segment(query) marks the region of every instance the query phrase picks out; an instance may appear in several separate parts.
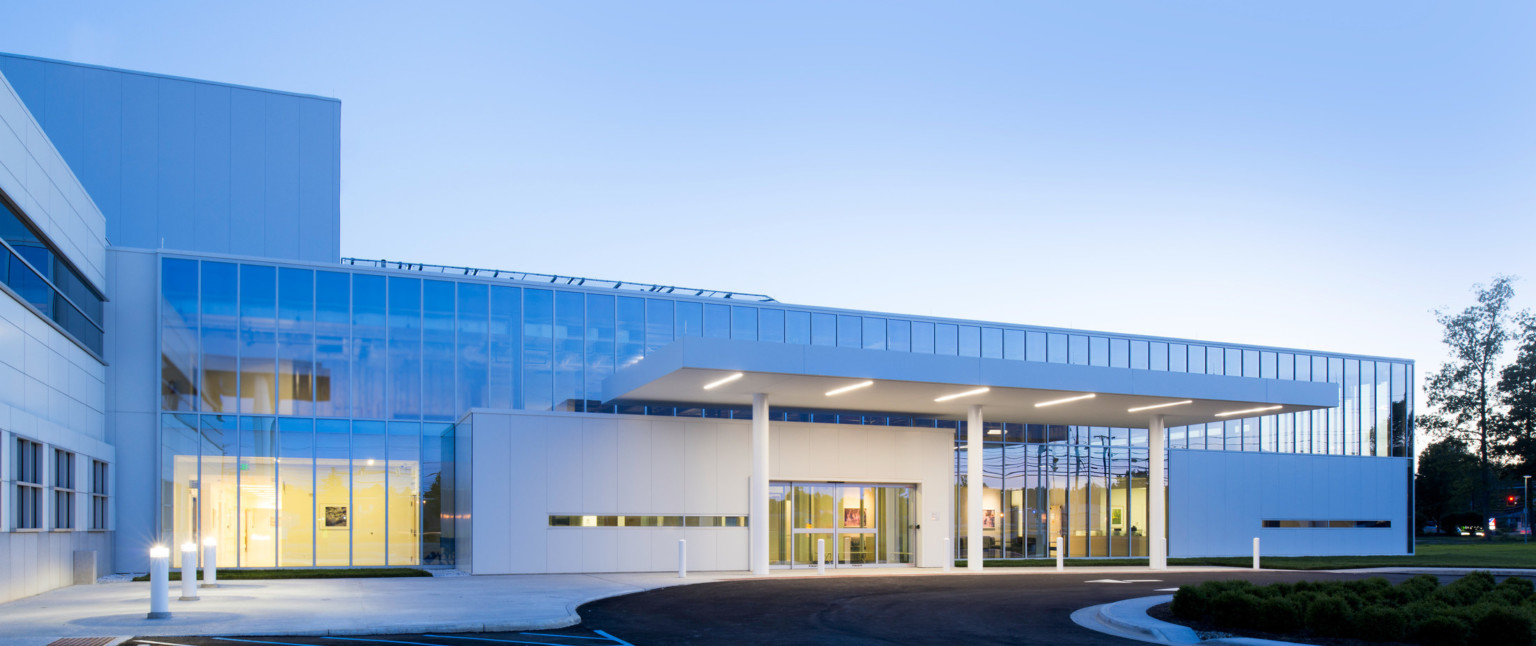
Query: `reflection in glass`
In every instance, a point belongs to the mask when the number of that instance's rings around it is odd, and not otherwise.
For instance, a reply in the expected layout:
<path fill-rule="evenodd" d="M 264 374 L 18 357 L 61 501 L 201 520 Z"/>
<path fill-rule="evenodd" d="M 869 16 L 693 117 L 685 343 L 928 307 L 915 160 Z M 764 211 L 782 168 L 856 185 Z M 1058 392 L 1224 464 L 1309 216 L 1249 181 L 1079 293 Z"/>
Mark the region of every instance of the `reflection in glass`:
<path fill-rule="evenodd" d="M 235 412 L 237 408 L 239 329 L 238 276 L 235 264 L 204 261 L 201 265 L 201 315 L 202 379 L 201 384 L 202 410 L 209 412 Z"/>
<path fill-rule="evenodd" d="M 276 411 L 276 273 L 274 268 L 250 265 L 240 265 L 240 332 L 241 342 L 240 411 L 244 413 L 271 414 Z"/>
<path fill-rule="evenodd" d="M 279 455 L 276 461 L 278 480 L 278 516 L 277 537 L 280 566 L 312 566 L 314 562 L 315 489 L 314 480 L 314 434 L 312 421 L 306 419 L 280 418 L 279 423 Z"/>

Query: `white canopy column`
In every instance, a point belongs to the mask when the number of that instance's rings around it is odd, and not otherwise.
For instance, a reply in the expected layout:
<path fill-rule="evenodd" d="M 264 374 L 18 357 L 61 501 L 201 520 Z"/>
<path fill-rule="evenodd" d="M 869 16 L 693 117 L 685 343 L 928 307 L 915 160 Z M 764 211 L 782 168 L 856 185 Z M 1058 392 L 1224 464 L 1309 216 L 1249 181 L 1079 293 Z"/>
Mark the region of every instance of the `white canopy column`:
<path fill-rule="evenodd" d="M 758 576 L 765 576 L 769 574 L 769 426 L 769 411 L 767 395 L 762 393 L 754 393 L 753 398 L 751 438 L 752 444 L 752 472 L 750 481 L 749 526 L 749 548 L 751 573 Z"/>
<path fill-rule="evenodd" d="M 983 441 L 984 437 L 982 405 L 971 405 L 968 410 L 967 431 L 967 506 L 967 569 L 973 571 L 981 571 L 983 567 L 983 531 L 982 527 L 983 505 L 983 464 L 984 460 Z"/>
<path fill-rule="evenodd" d="M 1148 424 L 1149 470 L 1148 497 L 1148 536 L 1150 545 L 1149 562 L 1151 569 L 1160 570 L 1167 568 L 1165 476 L 1166 462 L 1164 415 L 1152 415 Z"/>

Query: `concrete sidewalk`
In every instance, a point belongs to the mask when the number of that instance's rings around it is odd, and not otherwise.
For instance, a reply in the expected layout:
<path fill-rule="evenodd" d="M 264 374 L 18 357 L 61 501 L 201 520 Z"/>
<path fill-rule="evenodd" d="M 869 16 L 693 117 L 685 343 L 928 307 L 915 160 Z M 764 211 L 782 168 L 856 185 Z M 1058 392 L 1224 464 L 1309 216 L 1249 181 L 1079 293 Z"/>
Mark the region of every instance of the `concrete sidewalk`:
<path fill-rule="evenodd" d="M 0 605 L 0 646 L 43 646 L 60 637 L 109 637 L 195 635 L 290 635 L 549 630 L 579 623 L 576 607 L 597 599 L 677 585 L 755 578 L 745 572 L 690 573 L 686 580 L 665 572 L 646 573 L 456 576 L 421 578 L 317 579 L 229 581 L 214 589 L 201 589 L 198 602 L 179 602 L 180 582 L 171 582 L 171 619 L 147 620 L 149 588 L 148 582 L 119 582 L 72 586 Z M 826 576 L 964 576 L 977 574 L 958 567 L 948 574 L 939 568 L 828 569 Z M 1117 576 L 1142 579 L 1153 573 L 1145 567 L 1070 567 L 1065 573 L 1094 577 Z M 1019 576 L 1059 574 L 1054 567 L 986 568 L 983 576 Z M 768 579 L 819 577 L 813 569 L 773 570 Z M 1171 572 L 1230 571 L 1234 568 L 1172 567 Z"/>
<path fill-rule="evenodd" d="M 43 646 L 60 637 L 111 637 L 216 634 L 230 635 L 361 634 L 548 629 L 578 624 L 577 606 L 593 600 L 668 586 L 747 576 L 743 573 L 710 573 L 678 579 L 675 573 L 640 573 L 632 574 L 487 576 L 459 577 L 229 581 L 214 589 L 201 589 L 198 602 L 179 602 L 179 582 L 171 582 L 170 619 L 148 620 L 149 583 L 127 582 L 72 586 L 0 605 L 0 646 Z"/>

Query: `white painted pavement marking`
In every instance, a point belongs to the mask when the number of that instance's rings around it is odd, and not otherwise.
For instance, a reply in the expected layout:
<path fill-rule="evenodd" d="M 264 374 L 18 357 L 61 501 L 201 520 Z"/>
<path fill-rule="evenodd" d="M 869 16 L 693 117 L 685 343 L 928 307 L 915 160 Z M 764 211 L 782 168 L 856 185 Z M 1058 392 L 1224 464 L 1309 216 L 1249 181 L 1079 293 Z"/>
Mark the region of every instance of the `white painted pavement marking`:
<path fill-rule="evenodd" d="M 1160 592 L 1176 592 L 1181 588 L 1165 588 L 1159 589 L 1153 591 Z"/>
<path fill-rule="evenodd" d="M 1146 583 L 1161 582 L 1161 580 L 1127 580 L 1105 579 L 1093 580 L 1085 581 L 1085 583 L 1105 583 L 1118 584 L 1141 583 Z"/>

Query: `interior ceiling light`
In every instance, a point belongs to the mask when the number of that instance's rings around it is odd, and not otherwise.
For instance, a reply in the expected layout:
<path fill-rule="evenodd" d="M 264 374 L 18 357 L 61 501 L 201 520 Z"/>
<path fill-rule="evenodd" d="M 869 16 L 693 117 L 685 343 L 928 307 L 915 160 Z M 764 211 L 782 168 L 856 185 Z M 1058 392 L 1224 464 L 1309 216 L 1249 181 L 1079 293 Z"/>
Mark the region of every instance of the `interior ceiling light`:
<path fill-rule="evenodd" d="M 992 429 L 987 431 L 986 435 L 1000 435 L 1004 432 L 999 429 Z"/>
<path fill-rule="evenodd" d="M 981 387 L 975 389 L 943 396 L 939 397 L 934 400 L 936 402 L 944 402 L 963 397 L 985 393 L 990 391 L 990 387 Z"/>
<path fill-rule="evenodd" d="M 1184 401 L 1170 402 L 1127 409 L 1129 410 L 1126 411 L 1131 413 L 1182 405 L 1193 403 L 1192 400 L 1182 400 Z"/>
<path fill-rule="evenodd" d="M 711 390 L 715 388 L 738 380 L 744 377 L 744 373 L 738 372 L 705 385 L 702 389 Z"/>
<path fill-rule="evenodd" d="M 1240 410 L 1223 412 L 1214 414 L 1217 417 L 1225 417 L 1270 411 L 1282 409 L 1282 405 L 1269 406 Z"/>
<path fill-rule="evenodd" d="M 1087 394 L 1064 398 L 1056 400 L 1041 402 L 1034 404 L 1035 407 L 1043 407 L 1082 400 L 1091 399 L 1096 397 L 1096 393 L 1089 393 Z"/>
<path fill-rule="evenodd" d="M 826 392 L 825 395 L 830 397 L 871 386 L 874 384 L 874 380 L 867 380 L 865 381 L 842 387 Z"/>

